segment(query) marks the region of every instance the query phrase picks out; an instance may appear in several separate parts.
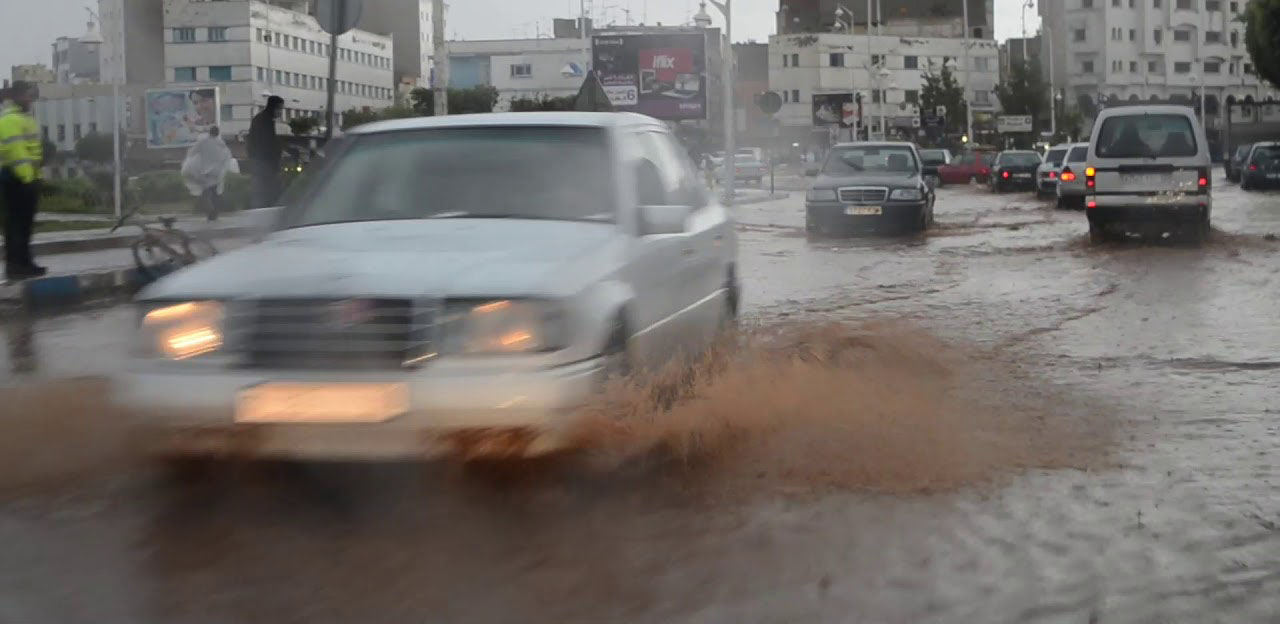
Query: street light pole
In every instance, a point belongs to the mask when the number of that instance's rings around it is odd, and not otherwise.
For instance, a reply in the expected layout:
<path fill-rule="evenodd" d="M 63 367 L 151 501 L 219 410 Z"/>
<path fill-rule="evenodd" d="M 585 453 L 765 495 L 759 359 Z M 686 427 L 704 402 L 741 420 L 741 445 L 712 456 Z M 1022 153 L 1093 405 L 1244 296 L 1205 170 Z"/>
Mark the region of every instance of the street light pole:
<path fill-rule="evenodd" d="M 1047 54 L 1048 58 L 1049 79 L 1049 83 L 1051 91 L 1050 99 L 1051 109 L 1051 135 L 1056 137 L 1056 118 L 1058 93 L 1054 77 L 1054 55 L 1052 44 L 1051 28 L 1041 28 L 1044 35 L 1044 39 L 1042 39 L 1042 45 L 1047 45 L 1047 51 L 1042 50 L 1042 54 Z"/>
<path fill-rule="evenodd" d="M 736 148 L 735 142 L 736 122 L 734 115 L 733 92 L 733 73 L 734 69 L 731 22 L 731 0 L 710 0 L 711 4 L 721 12 L 725 21 L 725 29 L 722 56 L 722 77 L 724 109 L 724 132 L 725 156 L 723 160 L 723 184 L 726 196 L 725 204 L 732 206 L 735 198 L 735 184 L 736 162 L 735 156 Z"/>
<path fill-rule="evenodd" d="M 963 90 L 966 115 L 966 135 L 969 142 L 974 143 L 972 113 L 969 97 L 969 92 L 971 83 L 969 49 L 969 35 L 968 0 L 961 0 L 963 9 L 963 25 L 964 31 L 962 40 L 963 50 L 963 58 L 965 66 L 964 71 L 965 82 Z"/>

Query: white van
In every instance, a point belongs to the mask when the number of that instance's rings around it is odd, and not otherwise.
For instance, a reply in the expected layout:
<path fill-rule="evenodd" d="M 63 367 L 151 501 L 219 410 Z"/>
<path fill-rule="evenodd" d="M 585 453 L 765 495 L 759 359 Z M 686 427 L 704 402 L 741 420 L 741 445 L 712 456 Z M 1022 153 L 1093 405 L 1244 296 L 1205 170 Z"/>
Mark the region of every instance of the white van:
<path fill-rule="evenodd" d="M 1182 106 L 1156 105 L 1152 106 L 1110 108 L 1101 112 L 1094 124 L 1085 168 L 1086 202 L 1091 242 L 1132 236 L 1181 237 L 1200 243 L 1209 235 L 1211 210 L 1211 163 L 1208 140 L 1192 108 Z"/>

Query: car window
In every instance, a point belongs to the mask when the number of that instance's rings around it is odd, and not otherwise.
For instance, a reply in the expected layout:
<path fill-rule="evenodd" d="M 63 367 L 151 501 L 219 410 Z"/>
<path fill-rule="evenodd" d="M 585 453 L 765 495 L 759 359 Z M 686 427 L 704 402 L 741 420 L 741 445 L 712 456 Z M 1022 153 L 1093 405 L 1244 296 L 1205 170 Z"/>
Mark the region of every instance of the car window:
<path fill-rule="evenodd" d="M 633 164 L 637 175 L 636 188 L 638 205 L 698 205 L 697 180 L 684 154 L 666 133 L 654 131 L 641 131 L 633 135 L 639 151 Z M 741 162 L 743 156 L 735 153 L 735 161 Z"/>
<path fill-rule="evenodd" d="M 1003 153 L 999 155 L 998 164 L 1009 166 L 1037 166 L 1042 162 L 1038 154 L 1030 153 L 1017 152 L 1015 153 Z"/>
<path fill-rule="evenodd" d="M 1088 152 L 1088 145 L 1082 145 L 1071 148 L 1067 158 L 1067 163 L 1081 163 L 1086 161 Z"/>
<path fill-rule="evenodd" d="M 868 171 L 883 172 L 911 172 L 916 170 L 918 166 L 916 158 L 911 148 L 903 146 L 850 146 L 832 149 L 824 165 L 823 172 L 834 175 L 850 175 Z"/>
<path fill-rule="evenodd" d="M 937 165 L 946 163 L 946 153 L 940 150 L 923 150 L 919 152 L 922 162 L 928 165 Z"/>
<path fill-rule="evenodd" d="M 1250 161 L 1255 164 L 1261 165 L 1273 165 L 1280 161 L 1280 146 L 1259 146 L 1253 150 Z"/>
<path fill-rule="evenodd" d="M 963 165 L 973 165 L 976 161 L 974 154 L 970 153 L 965 153 L 960 156 L 954 164 Z"/>
<path fill-rule="evenodd" d="M 1194 130 L 1189 116 L 1178 114 L 1140 114 L 1114 116 L 1104 121 L 1098 135 L 1096 151 L 1098 155 L 1105 158 L 1146 158 L 1195 156 L 1198 151 Z"/>
<path fill-rule="evenodd" d="M 1248 153 L 1252 146 L 1250 145 L 1245 145 L 1237 148 L 1236 153 L 1236 158 L 1241 158 L 1245 157 Z"/>
<path fill-rule="evenodd" d="M 503 127 L 448 128 L 356 136 L 306 192 L 289 208 L 284 221 L 290 227 L 342 222 L 455 217 L 512 217 L 573 220 L 614 220 L 611 160 L 605 131 L 597 128 L 551 127 Z"/>
<path fill-rule="evenodd" d="M 1059 149 L 1054 149 L 1049 151 L 1044 161 L 1054 166 L 1060 166 L 1063 162 L 1067 152 L 1067 148 L 1063 148 Z"/>

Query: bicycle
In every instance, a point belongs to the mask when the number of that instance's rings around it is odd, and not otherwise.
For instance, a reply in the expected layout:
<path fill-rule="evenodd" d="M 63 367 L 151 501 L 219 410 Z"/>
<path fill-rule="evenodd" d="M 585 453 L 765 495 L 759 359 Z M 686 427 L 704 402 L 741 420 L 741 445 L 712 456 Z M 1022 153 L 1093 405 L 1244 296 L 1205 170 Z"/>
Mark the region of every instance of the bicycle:
<path fill-rule="evenodd" d="M 158 217 L 156 224 L 140 223 L 131 224 L 140 228 L 141 236 L 130 245 L 135 264 L 140 274 L 150 280 L 155 280 L 168 273 L 211 257 L 218 253 L 212 243 L 193 236 L 175 227 L 176 217 Z M 123 215 L 109 231 L 113 232 L 126 225 L 127 221 L 137 213 L 136 209 Z"/>

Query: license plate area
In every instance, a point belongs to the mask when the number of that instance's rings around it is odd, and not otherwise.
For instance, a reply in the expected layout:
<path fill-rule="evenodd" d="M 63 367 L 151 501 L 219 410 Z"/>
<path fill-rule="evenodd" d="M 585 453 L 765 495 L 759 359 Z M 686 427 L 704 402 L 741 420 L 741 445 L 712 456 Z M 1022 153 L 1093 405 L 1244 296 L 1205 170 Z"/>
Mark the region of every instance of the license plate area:
<path fill-rule="evenodd" d="M 387 421 L 407 413 L 409 406 L 409 390 L 404 383 L 326 383 L 270 382 L 244 389 L 238 397 L 235 413 L 236 423 L 303 423 L 326 424 L 376 423 Z"/>
<path fill-rule="evenodd" d="M 1172 174 L 1164 173 L 1120 173 L 1120 182 L 1125 185 L 1140 186 L 1167 185 L 1171 185 L 1173 182 Z"/>
<path fill-rule="evenodd" d="M 845 209 L 845 215 L 862 216 L 882 215 L 882 206 L 847 206 Z"/>
<path fill-rule="evenodd" d="M 1012 177 L 1019 179 L 1028 179 L 1032 177 L 1032 174 L 1028 173 L 1017 173 Z"/>

